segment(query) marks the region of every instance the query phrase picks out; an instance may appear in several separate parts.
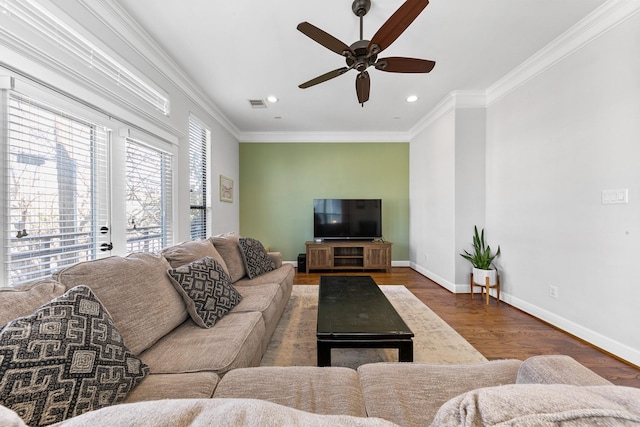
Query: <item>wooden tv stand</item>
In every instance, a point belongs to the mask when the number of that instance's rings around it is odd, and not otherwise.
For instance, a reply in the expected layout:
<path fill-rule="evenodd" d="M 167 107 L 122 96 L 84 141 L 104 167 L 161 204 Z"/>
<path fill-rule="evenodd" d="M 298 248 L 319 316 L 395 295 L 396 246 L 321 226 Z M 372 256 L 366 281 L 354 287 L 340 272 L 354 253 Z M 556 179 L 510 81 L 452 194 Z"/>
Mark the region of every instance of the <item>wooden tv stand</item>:
<path fill-rule="evenodd" d="M 391 263 L 392 255 L 391 250 L 392 242 L 386 242 L 326 240 L 321 242 L 310 241 L 306 242 L 306 274 L 311 270 L 384 270 L 389 274 L 391 271 Z"/>

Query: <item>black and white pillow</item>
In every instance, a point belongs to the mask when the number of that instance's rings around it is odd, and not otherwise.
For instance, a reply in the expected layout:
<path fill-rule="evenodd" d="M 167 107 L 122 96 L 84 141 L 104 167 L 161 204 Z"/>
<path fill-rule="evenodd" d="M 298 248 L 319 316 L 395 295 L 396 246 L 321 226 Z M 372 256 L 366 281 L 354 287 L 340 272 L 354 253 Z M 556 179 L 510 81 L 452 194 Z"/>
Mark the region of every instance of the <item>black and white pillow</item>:
<path fill-rule="evenodd" d="M 270 257 L 261 243 L 256 239 L 243 237 L 239 239 L 239 245 L 246 271 L 250 279 L 273 270 L 276 268 L 274 261 Z"/>
<path fill-rule="evenodd" d="M 128 392 L 141 382 L 149 372 L 148 366 L 129 351 L 109 314 L 87 286 L 77 286 L 37 309 L 32 315 L 15 319 L 0 329 L 0 403 L 14 411 L 31 427 L 49 425 L 86 412 L 122 402 Z"/>
<path fill-rule="evenodd" d="M 175 287 L 183 298 L 187 306 L 187 310 L 195 323 L 204 328 L 208 328 L 214 325 L 216 321 L 222 317 L 242 300 L 240 293 L 232 286 L 230 277 L 219 263 L 213 257 L 205 257 L 189 264 L 168 270 L 169 275 Z"/>

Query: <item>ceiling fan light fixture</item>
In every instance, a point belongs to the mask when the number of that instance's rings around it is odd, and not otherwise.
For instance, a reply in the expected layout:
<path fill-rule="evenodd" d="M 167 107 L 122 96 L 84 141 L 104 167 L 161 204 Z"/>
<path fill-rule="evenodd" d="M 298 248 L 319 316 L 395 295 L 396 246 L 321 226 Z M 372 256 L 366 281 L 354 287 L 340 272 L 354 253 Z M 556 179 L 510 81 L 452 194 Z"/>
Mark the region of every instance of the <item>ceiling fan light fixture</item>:
<path fill-rule="evenodd" d="M 372 0 L 353 0 L 352 11 L 360 19 L 360 39 L 349 46 L 338 39 L 306 21 L 298 24 L 297 29 L 305 35 L 326 48 L 343 57 L 346 62 L 346 67 L 335 69 L 297 86 L 303 89 L 322 83 L 339 76 L 352 69 L 358 72 L 356 79 L 356 90 L 358 101 L 362 106 L 369 99 L 370 83 L 367 68 L 372 67 L 380 71 L 395 73 L 429 73 L 435 65 L 435 61 L 405 57 L 387 57 L 378 59 L 378 55 L 395 41 L 413 22 L 428 4 L 430 0 L 407 0 L 387 19 L 370 40 L 365 40 L 363 34 L 363 18 L 370 9 Z"/>
<path fill-rule="evenodd" d="M 410 103 L 414 103 L 415 102 L 419 99 L 418 96 L 414 95 L 411 95 L 406 98 L 406 102 Z"/>

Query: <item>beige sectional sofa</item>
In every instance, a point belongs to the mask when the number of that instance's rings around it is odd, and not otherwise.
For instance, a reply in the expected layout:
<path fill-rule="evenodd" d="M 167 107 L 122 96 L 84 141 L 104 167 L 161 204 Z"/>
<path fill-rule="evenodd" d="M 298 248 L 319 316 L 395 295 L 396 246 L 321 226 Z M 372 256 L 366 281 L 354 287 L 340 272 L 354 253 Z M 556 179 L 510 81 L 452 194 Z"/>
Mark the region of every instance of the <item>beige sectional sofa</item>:
<path fill-rule="evenodd" d="M 291 294 L 294 272 L 292 264 L 283 264 L 279 253 L 268 253 L 276 269 L 251 279 L 246 276 L 236 234 L 229 233 L 203 240 L 186 242 L 167 248 L 160 254 L 135 253 L 125 257 L 115 256 L 76 264 L 56 272 L 51 279 L 20 287 L 0 289 L 0 325 L 22 316 L 27 316 L 39 307 L 79 285 L 88 286 L 110 314 L 128 349 L 149 367 L 150 374 L 126 396 L 125 402 L 170 398 L 210 398 L 220 377 L 230 370 L 258 365 Z M 234 286 L 242 296 L 240 303 L 210 328 L 199 327 L 190 318 L 184 301 L 172 283 L 167 272 L 171 268 L 186 264 L 204 257 L 211 257 L 219 261 L 235 280 Z"/>
<path fill-rule="evenodd" d="M 61 270 L 52 279 L 21 288 L 0 289 L 0 325 L 33 312 L 42 305 L 79 285 L 87 285 L 110 314 L 122 339 L 132 353 L 148 365 L 149 374 L 127 394 L 122 403 L 67 418 L 56 426 L 205 426 L 214 425 L 427 426 L 475 426 L 486 425 L 519 426 L 640 425 L 640 389 L 615 386 L 568 356 L 539 356 L 524 360 L 499 360 L 467 365 L 447 365 L 416 363 L 380 363 L 363 365 L 356 370 L 337 367 L 257 367 L 290 296 L 294 274 L 292 266 L 283 263 L 278 254 L 269 254 L 276 269 L 251 279 L 245 276 L 237 248 L 238 235 L 228 234 L 197 242 L 187 242 L 165 249 L 160 255 L 136 254 L 81 263 Z M 204 257 L 212 257 L 224 265 L 243 300 L 210 328 L 199 327 L 191 320 L 184 301 L 167 276 L 167 270 Z M 25 426 L 18 414 L 0 405 L 0 426 Z"/>

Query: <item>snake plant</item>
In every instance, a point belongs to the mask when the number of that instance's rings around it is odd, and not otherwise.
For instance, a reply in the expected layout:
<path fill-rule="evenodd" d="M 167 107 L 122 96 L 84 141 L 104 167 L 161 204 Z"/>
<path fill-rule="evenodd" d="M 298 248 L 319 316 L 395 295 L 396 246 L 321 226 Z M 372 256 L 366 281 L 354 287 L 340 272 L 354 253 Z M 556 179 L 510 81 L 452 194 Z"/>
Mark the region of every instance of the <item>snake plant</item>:
<path fill-rule="evenodd" d="M 473 247 L 473 253 L 470 253 L 464 249 L 464 253 L 460 254 L 463 258 L 469 261 L 476 268 L 485 270 L 489 270 L 494 259 L 500 255 L 500 246 L 498 246 L 496 253 L 492 255 L 490 246 L 485 243 L 484 230 L 483 228 L 479 234 L 477 226 L 474 226 Z"/>

